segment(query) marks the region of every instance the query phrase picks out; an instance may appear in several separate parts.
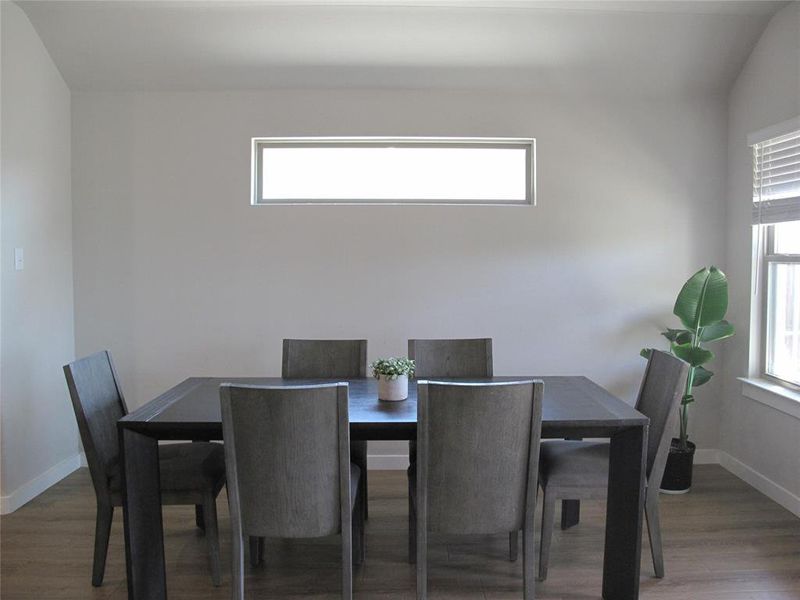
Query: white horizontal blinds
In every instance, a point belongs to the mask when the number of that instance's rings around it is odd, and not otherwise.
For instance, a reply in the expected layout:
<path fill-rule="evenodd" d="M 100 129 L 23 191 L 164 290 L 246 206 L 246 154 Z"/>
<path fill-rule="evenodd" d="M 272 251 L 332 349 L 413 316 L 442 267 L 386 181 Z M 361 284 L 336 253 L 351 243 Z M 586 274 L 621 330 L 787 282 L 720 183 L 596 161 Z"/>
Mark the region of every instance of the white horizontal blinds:
<path fill-rule="evenodd" d="M 764 141 L 753 145 L 753 223 L 764 224 L 800 220 L 800 130 Z"/>

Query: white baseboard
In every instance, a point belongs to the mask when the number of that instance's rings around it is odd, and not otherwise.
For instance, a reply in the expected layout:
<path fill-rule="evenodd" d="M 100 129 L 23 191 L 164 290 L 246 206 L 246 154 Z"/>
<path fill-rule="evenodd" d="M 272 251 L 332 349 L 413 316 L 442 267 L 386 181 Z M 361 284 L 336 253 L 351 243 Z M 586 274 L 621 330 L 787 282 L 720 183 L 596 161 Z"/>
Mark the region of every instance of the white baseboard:
<path fill-rule="evenodd" d="M 0 496 L 0 514 L 7 514 L 13 512 L 82 466 L 84 460 L 82 452 L 63 460 L 32 480 L 24 484 L 6 496 Z"/>
<path fill-rule="evenodd" d="M 694 462 L 696 464 L 720 464 L 720 451 L 715 449 L 698 449 L 695 451 Z"/>
<path fill-rule="evenodd" d="M 720 451 L 719 456 L 721 466 L 794 514 L 800 517 L 800 497 L 763 475 L 744 463 L 724 452 Z"/>
<path fill-rule="evenodd" d="M 368 455 L 368 466 L 369 470 L 406 470 L 409 465 L 409 457 L 406 453 L 402 455 Z"/>

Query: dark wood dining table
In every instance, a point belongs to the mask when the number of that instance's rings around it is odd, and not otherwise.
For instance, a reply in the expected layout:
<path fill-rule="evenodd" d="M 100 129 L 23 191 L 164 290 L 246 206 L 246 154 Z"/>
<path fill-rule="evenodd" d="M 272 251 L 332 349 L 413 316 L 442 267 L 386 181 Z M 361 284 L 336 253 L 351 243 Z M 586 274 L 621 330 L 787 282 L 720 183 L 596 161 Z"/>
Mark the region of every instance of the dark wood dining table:
<path fill-rule="evenodd" d="M 329 380 L 291 380 L 272 377 L 230 378 L 194 377 L 187 379 L 118 421 L 124 489 L 124 522 L 128 596 L 130 600 L 164 600 L 168 596 L 164 553 L 158 455 L 158 440 L 222 440 L 219 386 L 223 383 L 244 383 L 252 385 L 295 385 L 324 382 Z M 648 419 L 632 407 L 584 376 L 514 376 L 450 381 L 489 382 L 540 379 L 544 382 L 542 438 L 610 438 L 609 481 L 607 505 L 602 595 L 607 600 L 632 600 L 638 598 Z M 409 399 L 399 402 L 378 401 L 377 382 L 373 379 L 348 379 L 351 440 L 410 440 L 416 437 L 417 406 L 415 385 L 409 385 Z M 577 503 L 566 504 L 568 525 L 577 521 Z"/>

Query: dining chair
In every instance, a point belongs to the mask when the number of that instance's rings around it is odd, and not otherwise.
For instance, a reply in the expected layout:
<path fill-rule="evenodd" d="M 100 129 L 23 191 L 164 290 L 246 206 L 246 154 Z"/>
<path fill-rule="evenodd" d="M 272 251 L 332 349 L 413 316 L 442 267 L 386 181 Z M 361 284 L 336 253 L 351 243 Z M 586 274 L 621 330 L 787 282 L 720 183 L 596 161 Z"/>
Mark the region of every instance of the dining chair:
<path fill-rule="evenodd" d="M 282 379 L 340 379 L 363 378 L 367 377 L 367 340 L 327 340 L 283 339 Z M 368 490 L 367 441 L 359 440 L 350 442 L 350 460 L 359 467 L 361 475 L 359 479 L 360 493 L 362 500 L 363 520 L 368 520 Z M 252 566 L 260 564 L 263 558 L 264 540 L 254 536 L 249 541 L 249 553 Z"/>
<path fill-rule="evenodd" d="M 416 379 L 443 378 L 487 378 L 493 376 L 492 338 L 480 338 L 476 339 L 408 339 L 408 356 L 416 363 L 415 374 Z"/>
<path fill-rule="evenodd" d="M 653 350 L 648 361 L 635 408 L 650 419 L 646 460 L 645 514 L 656 578 L 664 578 L 664 570 L 659 508 L 659 487 L 664 471 L 669 450 L 671 433 L 675 425 L 689 367 L 686 363 L 668 353 Z M 540 580 L 546 579 L 554 524 L 556 500 L 604 499 L 608 493 L 609 442 L 553 440 L 542 442 L 539 481 L 543 491 L 542 526 L 538 576 Z"/>
<path fill-rule="evenodd" d="M 110 353 L 101 351 L 63 366 L 96 497 L 97 506 L 92 585 L 96 587 L 102 585 L 114 507 L 123 505 L 123 492 L 117 423 L 128 411 Z M 209 549 L 213 585 L 220 585 L 221 577 L 216 502 L 216 498 L 225 483 L 224 451 L 221 445 L 207 442 L 160 445 L 159 450 L 159 464 L 161 488 L 161 503 L 165 505 L 195 505 L 198 525 L 205 533 Z"/>
<path fill-rule="evenodd" d="M 282 377 L 289 379 L 347 379 L 367 377 L 367 340 L 317 340 L 283 339 Z M 367 468 L 367 441 L 351 441 L 350 450 L 351 461 L 358 465 L 361 471 L 361 494 L 363 498 L 364 519 L 368 519 Z"/>
<path fill-rule="evenodd" d="M 424 600 L 427 594 L 427 549 L 428 533 L 464 534 L 494 534 L 523 530 L 523 555 L 524 599 L 534 599 L 535 559 L 534 528 L 541 426 L 543 382 L 535 381 L 472 384 L 420 381 L 418 385 L 417 428 L 418 457 L 409 471 L 411 518 L 414 524 L 417 572 L 417 599 Z"/>
<path fill-rule="evenodd" d="M 352 599 L 352 566 L 364 559 L 364 536 L 362 500 L 359 490 L 360 468 L 349 461 L 348 384 L 332 384 L 268 387 L 222 384 L 220 394 L 232 533 L 233 567 L 232 599 L 244 600 L 244 538 L 308 538 L 341 534 L 342 570 L 342 599 Z"/>
<path fill-rule="evenodd" d="M 415 375 L 416 379 L 465 378 L 489 378 L 493 376 L 492 338 L 475 338 L 471 339 L 408 339 L 408 357 L 415 361 Z M 509 532 L 509 560 L 516 561 L 518 554 L 518 532 Z M 413 562 L 414 549 L 413 544 L 412 524 L 409 520 L 409 561 Z M 412 440 L 409 444 L 409 461 L 412 466 L 416 459 L 416 441 Z M 411 510 L 411 498 L 409 494 L 409 514 Z"/>

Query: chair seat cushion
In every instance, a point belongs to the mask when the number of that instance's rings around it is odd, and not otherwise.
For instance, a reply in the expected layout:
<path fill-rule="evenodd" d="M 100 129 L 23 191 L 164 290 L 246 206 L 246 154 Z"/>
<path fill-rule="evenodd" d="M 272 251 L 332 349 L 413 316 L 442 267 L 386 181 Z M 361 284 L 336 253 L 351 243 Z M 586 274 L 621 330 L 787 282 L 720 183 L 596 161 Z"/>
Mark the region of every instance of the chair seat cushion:
<path fill-rule="evenodd" d="M 595 487 L 604 488 L 608 485 L 609 442 L 592 442 L 561 440 L 542 441 L 540 448 L 540 478 L 542 485 L 556 485 L 560 487 L 577 487 L 582 488 Z"/>
<path fill-rule="evenodd" d="M 225 464 L 224 449 L 221 444 L 206 442 L 166 444 L 159 446 L 159 463 L 161 488 L 162 492 L 216 491 L 221 488 L 225 480 Z M 113 470 L 109 483 L 112 493 L 117 493 L 121 491 L 121 474 L 118 466 Z"/>

